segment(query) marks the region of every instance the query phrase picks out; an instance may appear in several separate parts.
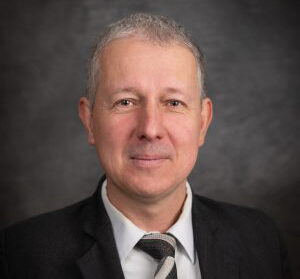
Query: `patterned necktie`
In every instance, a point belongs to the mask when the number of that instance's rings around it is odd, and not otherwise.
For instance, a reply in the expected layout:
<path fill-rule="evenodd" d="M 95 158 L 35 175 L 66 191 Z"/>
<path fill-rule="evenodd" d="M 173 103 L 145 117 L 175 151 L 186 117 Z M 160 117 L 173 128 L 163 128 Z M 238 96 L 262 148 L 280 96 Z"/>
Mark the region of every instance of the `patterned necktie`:
<path fill-rule="evenodd" d="M 169 234 L 165 234 L 155 233 L 153 234 L 144 235 L 142 239 L 138 242 L 136 246 L 154 258 L 154 259 L 159 260 L 159 263 L 154 276 L 154 279 L 177 279 L 177 271 L 175 263 L 175 255 L 176 239 Z"/>

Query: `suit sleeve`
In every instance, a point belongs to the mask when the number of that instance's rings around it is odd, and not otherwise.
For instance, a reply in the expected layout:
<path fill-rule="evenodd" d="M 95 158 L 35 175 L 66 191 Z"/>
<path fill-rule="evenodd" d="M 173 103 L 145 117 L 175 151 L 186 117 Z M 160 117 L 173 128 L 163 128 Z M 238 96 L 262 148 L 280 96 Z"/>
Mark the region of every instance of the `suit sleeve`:
<path fill-rule="evenodd" d="M 290 267 L 290 265 L 287 250 L 286 246 L 283 239 L 282 235 L 277 229 L 279 236 L 280 246 L 281 258 L 282 274 L 282 278 L 285 279 L 293 279 Z"/>
<path fill-rule="evenodd" d="M 268 224 L 269 232 L 273 231 L 273 235 L 275 236 L 276 240 L 276 246 L 279 251 L 279 256 L 281 267 L 281 278 L 284 279 L 293 279 L 292 273 L 290 268 L 290 264 L 288 256 L 288 252 L 286 246 L 282 233 L 279 228 L 275 221 L 264 213 L 262 213 L 264 217 L 264 224 Z"/>
<path fill-rule="evenodd" d="M 8 279 L 8 270 L 5 257 L 5 233 L 4 231 L 0 231 L 0 278 L 4 279 Z"/>

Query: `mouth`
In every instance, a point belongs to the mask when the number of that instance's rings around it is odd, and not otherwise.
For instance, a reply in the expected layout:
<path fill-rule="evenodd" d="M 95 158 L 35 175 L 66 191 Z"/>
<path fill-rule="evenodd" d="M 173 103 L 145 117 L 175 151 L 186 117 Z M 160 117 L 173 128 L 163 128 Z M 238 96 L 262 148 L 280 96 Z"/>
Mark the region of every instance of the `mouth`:
<path fill-rule="evenodd" d="M 129 158 L 132 160 L 133 164 L 137 166 L 137 167 L 146 168 L 157 167 L 161 166 L 161 164 L 165 162 L 168 158 L 160 156 L 146 155 L 139 155 L 141 156 L 136 156 Z"/>

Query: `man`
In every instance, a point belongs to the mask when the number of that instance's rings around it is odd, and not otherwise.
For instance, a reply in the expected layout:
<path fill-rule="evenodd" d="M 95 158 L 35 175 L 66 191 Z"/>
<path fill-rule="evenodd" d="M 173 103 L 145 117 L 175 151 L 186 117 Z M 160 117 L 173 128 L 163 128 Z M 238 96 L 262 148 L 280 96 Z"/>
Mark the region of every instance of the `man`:
<path fill-rule="evenodd" d="M 199 147 L 203 145 L 206 133 L 212 118 L 212 102 L 203 92 L 203 56 L 184 29 L 168 18 L 142 14 L 136 14 L 109 26 L 97 42 L 90 64 L 88 95 L 80 99 L 79 114 L 87 133 L 89 143 L 95 146 L 105 173 L 94 196 L 70 207 L 31 219 L 3 231 L 1 238 L 1 278 L 158 278 L 273 278 L 290 278 L 285 252 L 276 229 L 269 219 L 257 211 L 216 202 L 192 194 L 187 178 L 195 163 Z"/>

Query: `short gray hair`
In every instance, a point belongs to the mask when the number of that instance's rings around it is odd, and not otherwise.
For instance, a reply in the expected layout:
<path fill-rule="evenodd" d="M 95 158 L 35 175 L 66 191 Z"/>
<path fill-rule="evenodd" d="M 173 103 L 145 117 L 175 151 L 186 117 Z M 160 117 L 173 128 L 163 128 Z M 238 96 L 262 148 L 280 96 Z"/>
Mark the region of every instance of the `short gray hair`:
<path fill-rule="evenodd" d="M 91 56 L 88 63 L 87 92 L 87 96 L 92 108 L 95 100 L 98 79 L 100 72 L 101 54 L 103 50 L 112 40 L 121 38 L 132 37 L 141 37 L 160 44 L 169 44 L 175 42 L 180 44 L 190 49 L 196 59 L 198 71 L 197 77 L 199 85 L 201 98 L 205 97 L 204 86 L 204 57 L 202 52 L 191 36 L 184 28 L 173 20 L 167 17 L 142 13 L 136 13 L 138 14 L 133 14 L 114 23 L 107 26 L 98 38 L 93 46 Z"/>

